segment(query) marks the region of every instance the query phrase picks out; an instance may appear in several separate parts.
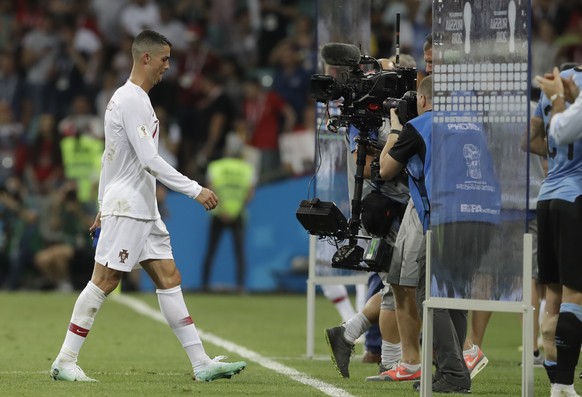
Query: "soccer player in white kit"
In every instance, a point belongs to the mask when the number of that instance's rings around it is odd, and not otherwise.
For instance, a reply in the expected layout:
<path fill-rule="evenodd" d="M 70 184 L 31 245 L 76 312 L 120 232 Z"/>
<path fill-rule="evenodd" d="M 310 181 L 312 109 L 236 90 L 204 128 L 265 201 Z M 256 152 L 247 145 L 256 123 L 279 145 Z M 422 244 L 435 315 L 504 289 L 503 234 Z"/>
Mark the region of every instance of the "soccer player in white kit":
<path fill-rule="evenodd" d="M 181 174 L 158 155 L 159 125 L 148 95 L 149 90 L 160 81 L 169 64 L 171 43 L 162 35 L 146 29 L 136 37 L 132 45 L 133 67 L 128 81 L 115 92 L 108 105 L 105 116 L 105 150 L 103 155 L 98 198 L 100 210 L 90 231 L 102 227 L 96 249 L 94 270 L 91 279 L 77 299 L 63 345 L 51 368 L 51 375 L 54 380 L 75 381 L 92 381 L 77 364 L 77 357 L 99 309 L 107 297 L 118 285 L 124 272 L 129 272 L 139 263 L 155 283 L 161 311 L 191 360 L 194 380 L 207 381 L 222 378 L 229 378 L 247 367 L 245 362 L 226 363 L 220 361 L 223 357 L 211 359 L 206 354 L 198 333 L 186 307 L 181 289 L 181 276 L 173 258 L 169 234 L 160 216 L 155 195 L 156 179 L 171 189 L 193 198 L 208 211 L 217 207 L 218 199 L 214 192 Z"/>

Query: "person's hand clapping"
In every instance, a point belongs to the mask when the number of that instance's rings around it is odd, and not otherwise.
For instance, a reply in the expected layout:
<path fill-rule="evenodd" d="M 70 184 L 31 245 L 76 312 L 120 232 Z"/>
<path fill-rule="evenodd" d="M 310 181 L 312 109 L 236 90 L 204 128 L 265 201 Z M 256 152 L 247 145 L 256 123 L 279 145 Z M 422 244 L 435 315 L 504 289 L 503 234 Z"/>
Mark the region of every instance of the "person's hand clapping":
<path fill-rule="evenodd" d="M 574 80 L 574 75 L 573 75 L 568 78 L 562 78 L 562 82 L 564 90 L 564 95 L 567 102 L 572 103 L 576 100 L 580 93 L 580 89 L 579 88 L 576 84 Z"/>
<path fill-rule="evenodd" d="M 536 76 L 536 80 L 539 84 L 546 97 L 550 98 L 556 94 L 564 94 L 565 96 L 564 84 L 560 75 L 559 69 L 555 66 L 552 74 L 546 74 L 542 77 L 543 76 Z"/>

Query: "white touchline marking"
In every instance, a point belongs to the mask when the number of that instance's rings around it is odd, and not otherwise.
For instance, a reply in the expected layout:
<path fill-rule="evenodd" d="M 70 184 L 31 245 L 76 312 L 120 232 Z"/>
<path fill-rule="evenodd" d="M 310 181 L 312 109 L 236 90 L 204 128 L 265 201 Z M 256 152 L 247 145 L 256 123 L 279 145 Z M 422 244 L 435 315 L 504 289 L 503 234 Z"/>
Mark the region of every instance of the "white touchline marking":
<path fill-rule="evenodd" d="M 316 389 L 329 396 L 336 397 L 355 397 L 345 390 L 316 379 L 293 368 L 284 365 L 275 361 L 262 356 L 258 353 L 221 338 L 213 334 L 205 332 L 197 328 L 197 330 L 201 338 L 215 345 L 237 354 L 266 368 L 286 376 L 296 381 Z M 168 324 L 160 311 L 153 308 L 141 300 L 122 294 L 110 295 L 111 299 L 130 308 L 140 314 L 165 324 Z"/>

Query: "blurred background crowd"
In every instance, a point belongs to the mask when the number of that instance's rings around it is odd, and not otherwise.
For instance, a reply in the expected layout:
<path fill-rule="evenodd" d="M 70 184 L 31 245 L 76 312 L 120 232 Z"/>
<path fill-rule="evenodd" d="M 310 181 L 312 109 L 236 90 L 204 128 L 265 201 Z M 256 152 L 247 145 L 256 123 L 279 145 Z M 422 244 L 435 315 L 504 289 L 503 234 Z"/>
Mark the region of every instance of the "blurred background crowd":
<path fill-rule="evenodd" d="M 245 157 L 256 164 L 259 185 L 312 172 L 316 105 L 309 96 L 310 76 L 319 70 L 316 34 L 317 6 L 316 0 L 0 0 L 0 289 L 56 288 L 65 292 L 85 284 L 93 263 L 88 230 L 96 213 L 96 194 L 103 144 L 103 114 L 113 91 L 127 80 L 132 64 L 130 47 L 133 37 L 146 28 L 162 33 L 173 43 L 171 65 L 163 81 L 149 93 L 160 122 L 160 154 L 181 172 L 203 183 L 208 162 L 223 157 L 228 134 L 235 134 L 244 144 Z M 555 65 L 565 62 L 582 63 L 582 0 L 532 0 L 532 77 L 550 70 Z M 429 0 L 372 0 L 370 56 L 387 57 L 394 53 L 394 25 L 396 12 L 401 12 L 401 51 L 413 55 L 420 70 L 424 70 L 422 45 L 431 28 L 432 8 Z M 163 207 L 163 189 L 158 200 Z"/>

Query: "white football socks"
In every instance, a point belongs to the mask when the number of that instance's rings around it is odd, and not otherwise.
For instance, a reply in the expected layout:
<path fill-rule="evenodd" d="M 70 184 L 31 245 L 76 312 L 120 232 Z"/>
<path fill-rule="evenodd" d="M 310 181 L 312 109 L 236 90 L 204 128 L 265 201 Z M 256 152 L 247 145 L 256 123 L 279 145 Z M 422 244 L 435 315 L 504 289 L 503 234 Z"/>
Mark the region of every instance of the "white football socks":
<path fill-rule="evenodd" d="M 57 362 L 63 363 L 76 362 L 80 350 L 92 326 L 97 313 L 106 298 L 106 294 L 93 283 L 90 280 L 87 285 L 79 295 L 75 304 L 69 326 L 61 349 L 57 358 Z"/>
<path fill-rule="evenodd" d="M 388 369 L 392 369 L 393 365 L 397 363 L 401 360 L 402 354 L 402 348 L 401 343 L 397 343 L 397 344 L 382 340 L 381 355 L 382 362 L 382 366 Z"/>
<path fill-rule="evenodd" d="M 205 351 L 196 328 L 188 312 L 180 286 L 168 289 L 156 289 L 159 305 L 162 313 L 186 352 L 192 364 L 192 367 L 195 369 L 211 361 Z"/>
<path fill-rule="evenodd" d="M 355 343 L 355 340 L 359 338 L 363 334 L 371 327 L 371 323 L 361 311 L 343 324 L 344 330 L 345 328 L 344 337 L 351 343 Z"/>

